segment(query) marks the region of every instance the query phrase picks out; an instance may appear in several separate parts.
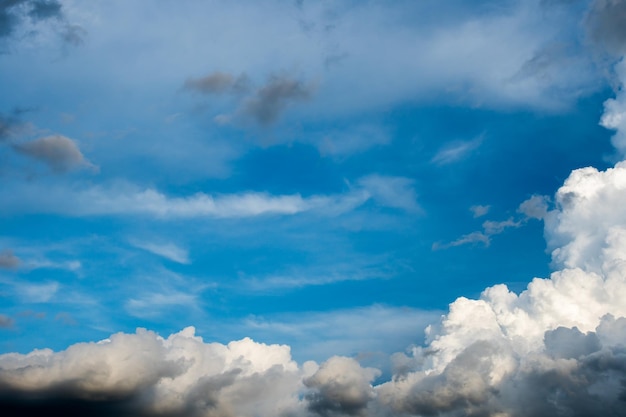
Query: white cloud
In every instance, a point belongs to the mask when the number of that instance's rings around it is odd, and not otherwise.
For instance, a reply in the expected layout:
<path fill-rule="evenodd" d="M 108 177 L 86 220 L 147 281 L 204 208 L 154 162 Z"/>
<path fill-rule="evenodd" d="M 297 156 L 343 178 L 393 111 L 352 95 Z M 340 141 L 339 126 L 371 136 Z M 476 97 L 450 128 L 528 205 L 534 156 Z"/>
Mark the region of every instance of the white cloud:
<path fill-rule="evenodd" d="M 437 152 L 437 154 L 430 161 L 438 165 L 447 165 L 458 161 L 468 156 L 473 151 L 479 147 L 482 143 L 484 137 L 480 136 L 470 141 L 460 141 L 454 142 L 446 146 Z"/>
<path fill-rule="evenodd" d="M 154 292 L 148 292 L 129 299 L 124 305 L 129 314 L 138 317 L 146 318 L 159 316 L 174 308 L 179 309 L 197 309 L 197 296 L 192 294 L 171 290 L 164 293 Z"/>
<path fill-rule="evenodd" d="M 136 247 L 147 251 L 167 259 L 171 261 L 183 264 L 190 264 L 189 254 L 187 249 L 182 248 L 172 243 L 164 243 L 148 241 L 135 240 L 131 240 L 131 244 Z"/>
<path fill-rule="evenodd" d="M 486 205 L 475 205 L 470 207 L 470 211 L 473 213 L 473 217 L 476 218 L 482 217 L 488 213 L 491 207 L 492 206 Z"/>
<path fill-rule="evenodd" d="M 371 199 L 381 206 L 402 209 L 411 212 L 419 212 L 420 208 L 417 202 L 412 180 L 402 177 L 371 175 L 362 178 L 357 181 L 358 186 L 342 194 L 303 196 L 299 194 L 279 195 L 252 191 L 229 194 L 217 194 L 213 195 L 201 192 L 186 196 L 169 196 L 153 188 L 141 188 L 125 182 L 120 182 L 106 186 L 76 185 L 69 189 L 66 184 L 55 184 L 43 185 L 39 183 L 23 182 L 15 182 L 7 185 L 8 194 L 0 211 L 27 213 L 51 213 L 74 216 L 123 215 L 141 215 L 164 219 L 189 218 L 214 218 L 219 219 L 267 216 L 288 216 L 304 213 L 311 213 L 324 216 L 337 216 L 355 209 Z"/>

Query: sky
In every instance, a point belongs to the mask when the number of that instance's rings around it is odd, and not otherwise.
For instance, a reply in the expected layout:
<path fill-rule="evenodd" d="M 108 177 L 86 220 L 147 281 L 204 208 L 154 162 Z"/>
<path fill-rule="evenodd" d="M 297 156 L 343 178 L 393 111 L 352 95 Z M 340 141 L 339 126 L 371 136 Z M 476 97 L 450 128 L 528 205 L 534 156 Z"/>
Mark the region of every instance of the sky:
<path fill-rule="evenodd" d="M 0 0 L 0 405 L 12 415 L 253 416 L 626 416 L 626 257 L 626 59 L 626 0 L 597 0 L 245 1 Z"/>

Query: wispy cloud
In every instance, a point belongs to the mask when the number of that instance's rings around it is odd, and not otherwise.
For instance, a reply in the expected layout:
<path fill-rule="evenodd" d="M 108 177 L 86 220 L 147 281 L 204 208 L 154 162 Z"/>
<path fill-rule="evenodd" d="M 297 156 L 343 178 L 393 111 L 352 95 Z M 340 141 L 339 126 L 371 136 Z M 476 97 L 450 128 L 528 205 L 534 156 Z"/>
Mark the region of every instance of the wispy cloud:
<path fill-rule="evenodd" d="M 182 248 L 173 243 L 167 243 L 147 241 L 131 239 L 130 243 L 134 246 L 177 263 L 186 264 L 190 264 L 189 254 L 187 249 Z"/>
<path fill-rule="evenodd" d="M 489 211 L 491 207 L 492 206 L 486 205 L 475 205 L 470 207 L 470 211 L 474 214 L 473 215 L 474 218 L 478 218 L 486 215 Z"/>
<path fill-rule="evenodd" d="M 482 135 L 470 141 L 458 141 L 450 144 L 439 150 L 435 156 L 430 161 L 438 165 L 447 165 L 458 161 L 466 157 L 481 145 L 484 137 Z"/>

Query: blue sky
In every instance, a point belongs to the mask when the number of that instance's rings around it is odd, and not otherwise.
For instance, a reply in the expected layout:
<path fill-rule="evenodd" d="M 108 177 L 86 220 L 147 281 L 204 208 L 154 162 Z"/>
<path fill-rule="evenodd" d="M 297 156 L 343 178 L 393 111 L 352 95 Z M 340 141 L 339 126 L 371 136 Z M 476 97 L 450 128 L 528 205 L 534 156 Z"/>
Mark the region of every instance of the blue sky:
<path fill-rule="evenodd" d="M 60 350 L 75 342 L 102 339 L 115 332 L 145 327 L 166 335 L 192 324 L 205 339 L 224 343 L 247 336 L 264 343 L 289 343 L 296 360 L 324 360 L 334 354 L 353 356 L 366 352 L 392 353 L 423 342 L 423 329 L 438 318 L 458 296 L 477 298 L 484 288 L 502 282 L 518 293 L 535 277 L 547 277 L 554 268 L 543 237 L 543 223 L 519 208 L 533 196 L 553 196 L 572 170 L 590 165 L 604 170 L 620 159 L 610 142 L 613 132 L 599 125 L 604 101 L 613 96 L 612 48 L 599 46 L 589 22 L 589 1 L 410 1 L 322 2 L 270 0 L 266 2 L 184 1 L 29 1 L 0 2 L 0 314 L 0 353 L 46 347 Z M 362 326 L 386 332 L 385 345 L 363 333 Z"/>

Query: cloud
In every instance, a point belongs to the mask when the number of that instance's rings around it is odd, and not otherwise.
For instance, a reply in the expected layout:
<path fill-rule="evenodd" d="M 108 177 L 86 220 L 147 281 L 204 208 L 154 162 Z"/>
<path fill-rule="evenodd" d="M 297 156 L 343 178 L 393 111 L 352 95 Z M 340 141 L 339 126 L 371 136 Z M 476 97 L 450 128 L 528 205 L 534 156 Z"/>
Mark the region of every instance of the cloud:
<path fill-rule="evenodd" d="M 547 216 L 549 209 L 549 204 L 550 200 L 549 197 L 540 195 L 533 195 L 533 196 L 521 203 L 517 210 L 528 218 L 533 219 L 543 219 Z"/>
<path fill-rule="evenodd" d="M 362 368 L 355 359 L 344 357 L 332 357 L 320 366 L 315 374 L 304 380 L 304 384 L 312 390 L 305 397 L 308 402 L 308 409 L 319 416 L 357 416 L 364 415 L 369 402 L 375 398 L 375 393 L 371 383 L 380 373 L 377 369 L 369 368 Z"/>
<path fill-rule="evenodd" d="M 13 327 L 14 323 L 14 320 L 10 317 L 3 314 L 0 314 L 0 328 L 9 328 Z"/>
<path fill-rule="evenodd" d="M 76 144 L 73 140 L 61 135 L 53 135 L 26 142 L 14 144 L 13 147 L 19 152 L 29 157 L 40 161 L 46 164 L 54 171 L 60 173 L 64 173 L 80 167 L 85 167 L 96 168 L 84 156 Z"/>
<path fill-rule="evenodd" d="M 31 8 L 27 15 L 36 20 L 43 20 L 51 18 L 55 18 L 59 19 L 63 17 L 62 10 L 62 5 L 58 1 L 54 0 L 32 0 L 31 3 Z"/>
<path fill-rule="evenodd" d="M 259 344 L 247 338 L 224 345 L 216 343 L 205 343 L 195 335 L 192 327 L 164 339 L 152 332 L 140 329 L 134 334 L 117 333 L 102 342 L 75 344 L 63 352 L 55 353 L 49 350 L 40 350 L 27 355 L 9 354 L 0 356 L 0 392 L 0 404 L 13 415 L 42 412 L 53 413 L 65 411 L 71 416 L 89 412 L 99 415 L 131 416 L 136 415 L 154 416 L 247 415 L 281 415 L 292 412 L 298 407 L 297 393 L 302 386 L 301 378 L 315 372 L 315 365 L 306 365 L 307 371 L 302 371 L 292 360 L 287 346 Z M 31 401 L 34 394 L 38 401 Z"/>
<path fill-rule="evenodd" d="M 377 174 L 373 174 L 359 179 L 358 184 L 370 194 L 372 198 L 383 206 L 397 208 L 405 210 L 409 212 L 420 212 L 421 209 L 417 202 L 417 195 L 413 186 L 414 180 L 404 177 L 382 176 Z"/>
<path fill-rule="evenodd" d="M 0 269 L 12 269 L 18 267 L 20 263 L 20 259 L 13 254 L 11 250 L 4 250 L 0 252 Z"/>
<path fill-rule="evenodd" d="M 450 144 L 438 151 L 436 155 L 430 161 L 438 165 L 445 165 L 456 162 L 464 158 L 469 154 L 480 146 L 483 140 L 482 135 L 470 141 L 459 141 Z"/>
<path fill-rule="evenodd" d="M 26 16 L 30 17 L 33 21 L 42 21 L 52 19 L 63 19 L 62 4 L 55 0 L 7 0 L 0 3 L 0 38 L 5 38 L 11 36 L 17 28 L 26 20 Z"/>
<path fill-rule="evenodd" d="M 59 282 L 50 282 L 43 284 L 34 284 L 18 283 L 16 286 L 17 295 L 26 302 L 31 303 L 44 303 L 50 301 L 56 294 L 59 288 Z"/>
<path fill-rule="evenodd" d="M 484 290 L 479 299 L 457 298 L 439 322 L 426 328 L 426 343 L 394 356 L 396 373 L 389 379 L 374 386 L 378 371 L 360 364 L 355 358 L 333 357 L 320 365 L 307 361 L 300 366 L 292 360 L 288 346 L 258 344 L 247 338 L 226 345 L 202 342 L 190 327 L 165 339 L 143 329 L 134 334 L 119 333 L 100 343 L 78 343 L 59 353 L 40 349 L 25 355 L 13 353 L 0 356 L 0 404 L 7 410 L 48 409 L 65 404 L 78 405 L 78 410 L 95 410 L 97 404 L 105 415 L 175 415 L 305 416 L 309 413 L 322 416 L 434 415 L 452 417 L 461 415 L 570 416 L 623 415 L 626 372 L 626 255 L 626 216 L 623 209 L 626 184 L 626 161 L 602 172 L 590 167 L 573 171 L 556 194 L 555 207 L 545 217 L 546 236 L 558 269 L 548 278 L 534 278 L 520 294 L 512 293 L 503 283 Z M 489 231 L 510 227 L 510 220 L 488 226 Z"/>
<path fill-rule="evenodd" d="M 243 93 L 247 91 L 249 82 L 248 77 L 242 74 L 236 78 L 230 74 L 222 72 L 214 72 L 204 77 L 198 78 L 190 78 L 185 81 L 183 88 L 187 90 L 209 95 L 213 94 L 234 93 Z"/>
<path fill-rule="evenodd" d="M 261 126 L 268 126 L 277 121 L 283 111 L 289 107 L 294 103 L 308 100 L 312 95 L 314 91 L 314 86 L 305 84 L 304 82 L 284 76 L 272 76 L 265 85 L 260 88 L 251 96 L 244 100 L 241 110 L 243 115 L 249 117 Z"/>
<path fill-rule="evenodd" d="M 594 0 L 591 5 L 586 20 L 586 24 L 591 36 L 593 40 L 603 45 L 611 52 L 620 55 L 626 54 L 626 29 L 624 22 L 626 19 L 626 1 L 622 0 Z"/>
<path fill-rule="evenodd" d="M 131 244 L 136 247 L 142 249 L 174 262 L 182 264 L 190 264 L 189 254 L 187 250 L 172 243 L 162 243 L 132 240 Z"/>
<path fill-rule="evenodd" d="M 463 245 L 481 243 L 486 247 L 490 245 L 492 236 L 500 234 L 508 228 L 517 228 L 522 224 L 521 221 L 516 221 L 512 218 L 502 221 L 486 221 L 482 223 L 483 231 L 476 231 L 462 236 L 454 241 L 444 244 L 437 242 L 433 244 L 432 248 L 433 250 L 446 249 Z"/>
<path fill-rule="evenodd" d="M 624 92 L 626 88 L 626 59 L 623 58 L 616 66 L 616 71 L 619 77 L 619 86 L 617 90 L 617 96 L 613 99 L 606 100 L 604 104 L 604 113 L 601 119 L 600 124 L 605 128 L 617 131 L 612 138 L 612 144 L 622 156 L 626 156 L 626 93 Z"/>
<path fill-rule="evenodd" d="M 197 299 L 196 295 L 189 294 L 175 291 L 169 291 L 165 293 L 154 292 L 143 294 L 140 296 L 129 299 L 125 304 L 126 310 L 133 316 L 145 318 L 156 317 L 164 313 L 164 308 L 190 309 L 197 308 Z"/>
<path fill-rule="evenodd" d="M 486 205 L 475 205 L 470 207 L 470 211 L 473 213 L 473 217 L 476 218 L 482 217 L 488 213 L 491 207 L 492 206 Z"/>
<path fill-rule="evenodd" d="M 0 211 L 28 213 L 54 213 L 73 216 L 124 215 L 146 215 L 161 219 L 190 218 L 242 218 L 277 215 L 288 216 L 304 213 L 310 213 L 325 216 L 337 216 L 355 209 L 371 199 L 381 206 L 401 209 L 411 212 L 419 211 L 419 207 L 415 200 L 415 192 L 412 186 L 412 180 L 402 177 L 388 177 L 373 175 L 357 181 L 358 185 L 342 194 L 303 196 L 299 194 L 281 195 L 273 195 L 262 192 L 244 192 L 232 194 L 220 194 L 212 195 L 200 192 L 188 196 L 172 197 L 152 188 L 143 189 L 131 184 L 121 182 L 107 186 L 47 186 L 44 191 L 39 184 L 27 183 L 14 183 L 15 189 L 8 194 Z"/>
<path fill-rule="evenodd" d="M 361 125 L 348 131 L 338 130 L 327 132 L 320 136 L 317 136 L 312 142 L 318 149 L 322 156 L 332 156 L 341 157 L 365 151 L 377 146 L 388 145 L 391 141 L 390 134 L 379 126 L 369 125 Z"/>

